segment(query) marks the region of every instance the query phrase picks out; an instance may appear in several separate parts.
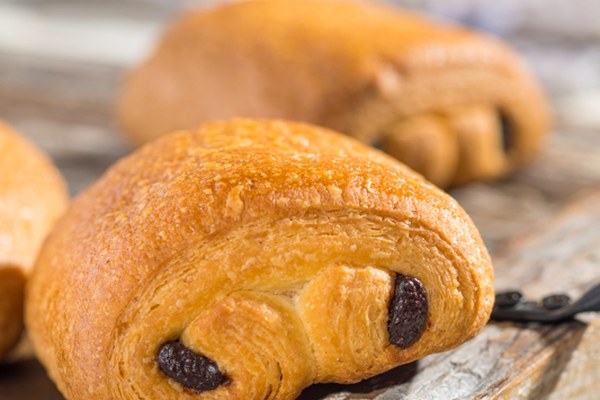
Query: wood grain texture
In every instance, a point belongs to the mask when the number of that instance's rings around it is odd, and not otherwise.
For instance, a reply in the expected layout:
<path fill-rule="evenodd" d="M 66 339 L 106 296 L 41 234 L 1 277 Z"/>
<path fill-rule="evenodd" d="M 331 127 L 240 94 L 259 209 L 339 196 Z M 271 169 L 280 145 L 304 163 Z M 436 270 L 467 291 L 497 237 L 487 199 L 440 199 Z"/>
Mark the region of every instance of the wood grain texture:
<path fill-rule="evenodd" d="M 66 177 L 72 194 L 76 194 L 98 177 L 105 169 L 128 151 L 128 147 L 116 132 L 117 129 L 113 122 L 112 104 L 123 70 L 122 68 L 61 60 L 51 60 L 29 55 L 19 55 L 3 53 L 0 48 L 0 96 L 0 117 L 8 121 L 50 154 L 59 168 Z"/>
<path fill-rule="evenodd" d="M 573 352 L 557 382 L 555 388 L 548 398 L 551 400 L 571 399 L 576 400 L 591 400 L 598 397 L 598 371 L 600 371 L 600 319 L 596 318 L 588 326 L 582 337 L 579 345 Z"/>

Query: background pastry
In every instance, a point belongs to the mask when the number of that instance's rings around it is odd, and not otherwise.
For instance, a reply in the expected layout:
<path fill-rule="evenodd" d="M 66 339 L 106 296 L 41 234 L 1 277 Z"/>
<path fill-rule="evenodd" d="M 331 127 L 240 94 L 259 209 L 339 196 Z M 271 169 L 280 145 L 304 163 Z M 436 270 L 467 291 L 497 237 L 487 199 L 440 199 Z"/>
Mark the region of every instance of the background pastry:
<path fill-rule="evenodd" d="M 487 320 L 493 301 L 491 260 L 472 222 L 453 199 L 392 158 L 332 131 L 296 123 L 243 120 L 209 123 L 198 130 L 174 133 L 146 146 L 116 164 L 101 179 L 76 198 L 43 247 L 28 289 L 27 323 L 37 353 L 63 394 L 70 399 L 196 398 L 291 399 L 312 382 L 354 382 L 432 353 L 453 348 L 476 334 Z"/>
<path fill-rule="evenodd" d="M 42 241 L 54 222 L 62 212 L 67 202 L 66 188 L 62 178 L 49 159 L 8 126 L 0 122 L 0 360 L 7 354 L 19 340 L 23 326 L 23 306 L 25 281 Z"/>
<path fill-rule="evenodd" d="M 528 158 L 539 148 L 548 126 L 546 103 L 535 82 L 513 51 L 499 41 L 463 28 L 426 20 L 417 15 L 385 5 L 341 0 L 256 0 L 233 3 L 203 10 L 189 11 L 172 24 L 149 60 L 131 73 L 124 86 L 119 107 L 119 116 L 125 131 L 136 143 L 142 143 L 174 130 L 196 126 L 203 121 L 240 116 L 295 119 L 330 127 L 390 153 L 441 187 L 500 176 L 508 172 Z"/>

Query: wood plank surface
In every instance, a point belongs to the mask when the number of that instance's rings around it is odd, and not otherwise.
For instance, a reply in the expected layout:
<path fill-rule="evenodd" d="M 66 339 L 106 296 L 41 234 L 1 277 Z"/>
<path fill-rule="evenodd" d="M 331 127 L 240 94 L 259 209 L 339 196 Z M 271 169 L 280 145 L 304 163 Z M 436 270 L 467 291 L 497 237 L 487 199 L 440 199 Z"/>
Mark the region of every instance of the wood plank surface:
<path fill-rule="evenodd" d="M 553 291 L 565 291 L 575 297 L 600 278 L 600 190 L 600 163 L 600 48 L 597 44 L 597 25 L 587 17 L 578 25 L 550 14 L 560 1 L 514 0 L 503 3 L 480 0 L 401 0 L 406 4 L 494 30 L 519 48 L 543 82 L 555 108 L 556 126 L 544 150 L 533 162 L 517 173 L 498 182 L 473 184 L 451 192 L 472 216 L 496 262 L 496 288 L 523 287 L 528 297 L 536 298 Z M 121 79 L 130 66 L 146 54 L 163 24 L 187 1 L 93 0 L 82 2 L 63 0 L 5 0 L 0 3 L 0 118 L 6 119 L 51 154 L 68 181 L 72 195 L 78 193 L 101 175 L 106 168 L 131 150 L 121 136 L 112 112 Z M 580 320 L 556 326 L 533 324 L 490 323 L 479 337 L 451 352 L 434 355 L 356 385 L 316 385 L 303 392 L 302 399 L 490 399 L 500 398 L 545 399 L 595 399 L 599 393 L 600 321 L 589 314 Z M 0 366 L 0 400 L 62 399 L 25 344 L 17 360 Z M 512 14 L 523 6 L 522 18 L 502 27 L 486 22 L 491 12 Z M 541 15 L 535 22 L 526 23 L 530 15 Z M 577 0 L 577 4 L 593 4 L 588 0 Z M 9 36 L 17 28 L 20 35 Z M 79 40 L 65 40 L 71 36 Z"/>

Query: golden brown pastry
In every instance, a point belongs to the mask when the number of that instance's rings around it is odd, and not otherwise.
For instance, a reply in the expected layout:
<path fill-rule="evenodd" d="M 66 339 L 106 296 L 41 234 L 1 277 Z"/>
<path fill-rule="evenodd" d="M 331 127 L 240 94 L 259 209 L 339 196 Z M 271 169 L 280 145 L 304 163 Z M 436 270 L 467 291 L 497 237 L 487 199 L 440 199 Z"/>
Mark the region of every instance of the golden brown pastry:
<path fill-rule="evenodd" d="M 6 125 L 0 122 L 0 360 L 6 356 L 19 340 L 23 326 L 23 302 L 25 281 L 43 239 L 65 207 L 67 200 L 65 185 L 59 173 L 45 155 Z"/>
<path fill-rule="evenodd" d="M 62 393 L 69 399 L 292 399 L 313 382 L 354 382 L 435 352 L 451 349 L 474 336 L 487 321 L 493 301 L 491 260 L 471 220 L 454 200 L 399 163 L 380 152 L 331 131 L 297 123 L 244 119 L 206 124 L 198 130 L 173 133 L 146 146 L 116 164 L 83 194 L 76 198 L 43 247 L 28 288 L 27 321 L 35 349 Z"/>
<path fill-rule="evenodd" d="M 343 0 L 256 0 L 239 2 L 185 13 L 169 28 L 151 58 L 131 73 L 124 86 L 118 111 L 123 128 L 134 142 L 143 143 L 173 130 L 194 127 L 204 121 L 238 116 L 293 119 L 314 123 L 338 130 L 384 150 L 423 174 L 431 181 L 443 187 L 479 179 L 494 178 L 510 171 L 537 151 L 548 126 L 546 103 L 535 82 L 513 51 L 495 39 L 463 28 L 429 21 L 417 15 L 385 5 Z"/>

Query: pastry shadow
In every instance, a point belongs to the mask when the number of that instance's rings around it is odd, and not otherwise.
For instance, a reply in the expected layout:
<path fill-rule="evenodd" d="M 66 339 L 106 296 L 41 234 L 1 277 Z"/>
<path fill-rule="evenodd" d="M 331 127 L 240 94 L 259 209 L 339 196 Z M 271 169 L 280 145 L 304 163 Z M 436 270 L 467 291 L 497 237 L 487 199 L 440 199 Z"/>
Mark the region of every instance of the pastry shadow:
<path fill-rule="evenodd" d="M 20 400 L 25 399 L 48 400 L 64 400 L 53 383 L 47 376 L 41 364 L 35 359 L 14 362 L 0 364 L 0 391 L 2 400 Z M 361 394 L 371 394 L 375 395 L 382 390 L 407 382 L 417 373 L 417 362 L 400 366 L 387 372 L 355 384 L 347 385 L 329 383 L 312 385 L 304 390 L 297 400 L 317 400 L 336 393 Z"/>
<path fill-rule="evenodd" d="M 5 400 L 21 400 L 25 399 L 46 400 L 63 400 L 63 398 L 53 383 L 49 378 L 41 364 L 37 360 L 31 359 L 12 362 L 0 363 L 0 399 Z"/>
<path fill-rule="evenodd" d="M 346 393 L 350 396 L 353 394 L 366 394 L 377 395 L 381 391 L 410 381 L 418 372 L 418 361 L 402 365 L 382 374 L 373 377 L 354 384 L 346 385 L 333 383 L 317 384 L 310 386 L 303 391 L 297 400 L 314 400 L 323 399 L 332 394 Z"/>

